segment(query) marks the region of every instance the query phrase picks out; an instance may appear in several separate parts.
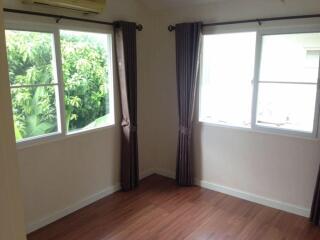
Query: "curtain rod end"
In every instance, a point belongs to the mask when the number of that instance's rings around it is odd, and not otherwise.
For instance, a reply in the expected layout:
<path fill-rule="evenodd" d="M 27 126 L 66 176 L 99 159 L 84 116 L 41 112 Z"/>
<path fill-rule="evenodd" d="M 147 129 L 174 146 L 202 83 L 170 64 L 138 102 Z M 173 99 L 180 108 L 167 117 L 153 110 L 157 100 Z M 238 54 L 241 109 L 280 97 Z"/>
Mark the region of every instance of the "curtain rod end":
<path fill-rule="evenodd" d="M 141 24 L 137 24 L 136 28 L 138 31 L 142 31 L 143 29 L 143 25 Z"/>
<path fill-rule="evenodd" d="M 171 32 L 175 30 L 175 26 L 171 25 L 169 25 L 168 28 L 169 31 Z"/>

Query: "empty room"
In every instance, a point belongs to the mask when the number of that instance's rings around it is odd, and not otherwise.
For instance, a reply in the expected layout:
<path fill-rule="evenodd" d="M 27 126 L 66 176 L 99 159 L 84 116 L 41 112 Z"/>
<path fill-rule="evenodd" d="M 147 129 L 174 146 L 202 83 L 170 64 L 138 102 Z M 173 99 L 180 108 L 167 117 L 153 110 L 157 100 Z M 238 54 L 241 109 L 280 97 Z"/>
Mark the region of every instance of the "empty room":
<path fill-rule="evenodd" d="M 320 240 L 320 0 L 0 0 L 0 240 L 157 240 Z"/>

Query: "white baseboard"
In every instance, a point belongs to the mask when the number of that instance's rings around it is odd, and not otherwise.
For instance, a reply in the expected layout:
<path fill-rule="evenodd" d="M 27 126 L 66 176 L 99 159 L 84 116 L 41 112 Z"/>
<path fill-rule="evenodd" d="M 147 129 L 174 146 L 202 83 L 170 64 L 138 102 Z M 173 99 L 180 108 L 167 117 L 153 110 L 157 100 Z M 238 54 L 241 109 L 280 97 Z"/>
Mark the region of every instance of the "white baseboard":
<path fill-rule="evenodd" d="M 103 190 L 77 202 L 61 210 L 59 210 L 41 219 L 36 221 L 29 224 L 27 224 L 27 233 L 30 233 L 41 228 L 62 218 L 74 212 L 95 202 L 115 192 L 120 190 L 120 183 L 115 185 L 107 188 Z"/>
<path fill-rule="evenodd" d="M 139 177 L 140 179 L 141 180 L 154 174 L 155 174 L 155 170 L 153 169 L 148 169 L 148 170 L 141 172 Z"/>
<path fill-rule="evenodd" d="M 200 186 L 204 188 L 219 192 L 242 199 L 243 199 L 263 205 L 291 213 L 306 217 L 309 217 L 310 213 L 310 209 L 305 208 L 295 205 L 268 198 L 251 193 L 246 192 L 236 189 L 205 181 L 201 180 L 195 180 L 196 185 Z M 64 209 L 56 211 L 50 215 L 29 224 L 27 224 L 27 233 L 30 233 L 43 227 L 68 215 L 103 198 L 119 190 L 120 190 L 120 184 L 115 184 L 117 185 L 112 186 L 79 201 L 74 204 L 69 206 Z M 140 174 L 140 180 L 154 174 L 162 175 L 163 176 L 174 179 L 175 177 L 175 173 L 164 169 L 150 169 L 145 171 Z"/>
<path fill-rule="evenodd" d="M 236 189 L 221 185 L 206 181 L 200 180 L 195 180 L 195 184 L 201 187 L 215 191 L 246 200 L 266 206 L 277 209 L 287 212 L 306 217 L 310 217 L 310 209 L 299 206 L 284 202 L 269 198 L 251 193 L 242 191 L 238 189 Z M 174 172 L 162 169 L 155 169 L 155 173 L 163 176 L 171 178 L 175 178 L 175 174 Z"/>
<path fill-rule="evenodd" d="M 64 217 L 74 212 L 95 202 L 119 190 L 120 190 L 120 184 L 115 184 L 117 185 L 112 186 L 92 195 L 73 204 L 61 210 L 59 210 L 41 219 L 36 221 L 29 224 L 27 224 L 27 233 L 30 233 L 39 229 Z M 155 173 L 155 169 L 150 169 L 146 171 L 145 171 L 140 174 L 140 179 L 146 178 L 147 177 Z"/>
<path fill-rule="evenodd" d="M 166 177 L 173 179 L 175 179 L 175 174 L 174 172 L 163 169 L 155 169 L 155 174 L 156 174 Z"/>
<path fill-rule="evenodd" d="M 204 188 L 212 190 L 226 194 L 232 196 L 242 199 L 246 200 L 266 206 L 277 209 L 287 212 L 306 217 L 310 217 L 310 209 L 288 203 L 265 197 L 251 193 L 228 187 L 206 181 L 201 181 L 197 180 L 196 182 L 195 180 L 196 185 L 200 186 Z"/>

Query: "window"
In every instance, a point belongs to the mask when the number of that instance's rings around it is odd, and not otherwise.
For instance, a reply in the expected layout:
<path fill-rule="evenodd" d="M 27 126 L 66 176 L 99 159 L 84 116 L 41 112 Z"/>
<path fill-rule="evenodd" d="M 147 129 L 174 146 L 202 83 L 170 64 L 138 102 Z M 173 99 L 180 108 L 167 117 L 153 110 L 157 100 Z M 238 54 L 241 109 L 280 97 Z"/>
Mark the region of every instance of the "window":
<path fill-rule="evenodd" d="M 263 36 L 262 41 L 262 46 L 261 63 L 259 80 L 256 124 L 260 126 L 299 131 L 312 133 L 314 128 L 315 108 L 316 103 L 319 62 L 320 42 L 320 33 L 302 33 L 300 34 L 270 35 Z"/>
<path fill-rule="evenodd" d="M 108 54 L 111 40 L 106 34 L 90 33 L 70 31 L 60 31 L 62 55 L 62 62 L 64 85 L 65 106 L 66 126 L 68 132 L 71 132 L 105 126 L 113 122 L 110 109 L 111 96 L 110 79 L 112 63 L 111 54 Z"/>
<path fill-rule="evenodd" d="M 268 33 L 264 34 L 264 29 L 260 32 L 234 33 L 206 35 L 204 37 L 202 60 L 202 73 L 200 89 L 200 112 L 199 117 L 200 121 L 224 125 L 250 128 L 260 130 L 313 137 L 317 135 L 318 115 L 318 92 L 320 57 L 320 33 Z"/>
<path fill-rule="evenodd" d="M 14 119 L 15 133 L 17 142 L 64 134 L 90 130 L 114 124 L 113 103 L 112 43 L 111 34 L 101 33 L 80 32 L 63 30 L 58 31 L 54 29 L 50 31 L 16 30 L 6 30 L 9 73 Z"/>
<path fill-rule="evenodd" d="M 58 122 L 57 110 L 59 105 L 57 101 L 58 85 L 56 73 L 53 34 L 36 32 L 7 30 L 6 33 L 10 84 L 11 88 L 15 133 L 17 141 L 41 136 L 58 132 L 60 129 Z"/>
<path fill-rule="evenodd" d="M 254 66 L 255 52 L 256 32 L 246 32 L 244 33 L 218 34 L 212 35 L 205 35 L 203 43 L 202 72 L 200 102 L 200 120 L 212 123 L 244 127 L 250 127 L 251 119 L 252 83 L 254 76 Z"/>

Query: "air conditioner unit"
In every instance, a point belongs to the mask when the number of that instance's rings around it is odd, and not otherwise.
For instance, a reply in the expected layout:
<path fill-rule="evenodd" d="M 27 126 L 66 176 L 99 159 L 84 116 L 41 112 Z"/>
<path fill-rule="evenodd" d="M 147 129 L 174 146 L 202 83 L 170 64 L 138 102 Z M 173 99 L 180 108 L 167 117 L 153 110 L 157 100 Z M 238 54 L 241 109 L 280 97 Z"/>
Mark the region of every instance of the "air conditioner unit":
<path fill-rule="evenodd" d="M 88 12 L 98 13 L 102 12 L 106 4 L 106 0 L 22 0 L 23 3 L 36 4 L 42 4 L 46 5 L 59 7 L 66 8 Z"/>

